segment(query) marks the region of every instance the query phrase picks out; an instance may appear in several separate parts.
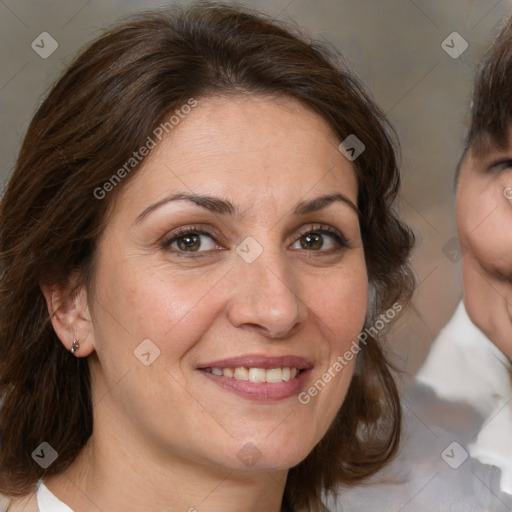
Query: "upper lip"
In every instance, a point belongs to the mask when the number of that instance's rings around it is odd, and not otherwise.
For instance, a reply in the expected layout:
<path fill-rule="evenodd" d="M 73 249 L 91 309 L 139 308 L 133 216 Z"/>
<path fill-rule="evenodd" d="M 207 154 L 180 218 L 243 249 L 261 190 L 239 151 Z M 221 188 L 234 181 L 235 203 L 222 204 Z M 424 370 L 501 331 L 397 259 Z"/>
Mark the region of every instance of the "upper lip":
<path fill-rule="evenodd" d="M 269 369 L 276 368 L 296 368 L 301 370 L 310 369 L 313 365 L 310 361 L 302 357 L 292 355 L 288 355 L 273 357 L 255 354 L 249 354 L 210 362 L 198 365 L 197 369 L 216 368 L 236 368 L 240 367 Z"/>

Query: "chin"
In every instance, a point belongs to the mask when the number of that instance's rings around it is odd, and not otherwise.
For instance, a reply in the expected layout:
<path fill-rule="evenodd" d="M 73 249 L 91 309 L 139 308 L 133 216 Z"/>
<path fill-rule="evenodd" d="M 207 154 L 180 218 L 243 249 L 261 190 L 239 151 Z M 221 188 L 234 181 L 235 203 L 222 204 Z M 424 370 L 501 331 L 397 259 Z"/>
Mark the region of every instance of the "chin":
<path fill-rule="evenodd" d="M 237 452 L 237 469 L 241 469 L 257 471 L 279 471 L 288 470 L 297 465 L 305 459 L 314 447 L 310 445 L 306 446 L 297 446 L 292 437 L 289 437 L 288 442 L 284 441 L 278 445 L 265 445 L 259 444 L 261 448 L 257 448 L 256 445 L 249 441 Z"/>

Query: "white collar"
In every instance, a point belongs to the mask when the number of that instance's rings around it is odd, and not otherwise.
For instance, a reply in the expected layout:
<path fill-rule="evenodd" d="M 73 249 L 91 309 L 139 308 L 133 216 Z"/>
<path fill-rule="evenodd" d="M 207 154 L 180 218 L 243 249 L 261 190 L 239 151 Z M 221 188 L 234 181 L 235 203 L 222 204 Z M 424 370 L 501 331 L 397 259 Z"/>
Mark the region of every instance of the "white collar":
<path fill-rule="evenodd" d="M 38 487 L 37 492 L 37 500 L 38 504 L 39 512 L 73 512 L 73 510 L 61 501 L 46 487 L 42 481 L 41 481 Z"/>
<path fill-rule="evenodd" d="M 441 399 L 469 404 L 484 418 L 483 426 L 468 448 L 471 455 L 483 463 L 495 466 L 501 469 L 501 487 L 504 492 L 512 495 L 512 364 L 502 352 L 471 322 L 461 301 L 451 320 L 441 332 L 434 344 L 427 360 L 417 376 L 418 380 L 432 388 Z"/>

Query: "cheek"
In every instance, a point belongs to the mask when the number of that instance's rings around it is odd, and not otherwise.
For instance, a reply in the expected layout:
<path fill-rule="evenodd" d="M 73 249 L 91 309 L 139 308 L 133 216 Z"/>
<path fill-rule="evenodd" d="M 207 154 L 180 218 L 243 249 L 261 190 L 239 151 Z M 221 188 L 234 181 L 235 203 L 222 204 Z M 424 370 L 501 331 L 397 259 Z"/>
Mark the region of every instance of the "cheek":
<path fill-rule="evenodd" d="M 312 322 L 317 326 L 319 335 L 323 342 L 316 345 L 321 353 L 322 366 L 317 368 L 309 386 L 298 397 L 308 414 L 316 417 L 318 441 L 326 432 L 344 401 L 354 370 L 358 352 L 358 338 L 363 328 L 368 305 L 368 278 L 363 254 L 356 264 L 354 264 L 332 273 L 324 279 L 309 278 L 304 289 L 309 291 L 304 296 L 304 302 L 307 304 Z"/>
<path fill-rule="evenodd" d="M 199 279 L 190 271 L 171 272 L 166 264 L 145 266 L 139 259 L 112 262 L 107 262 L 98 269 L 96 293 L 97 303 L 95 323 L 95 334 L 99 352 L 106 351 L 123 343 L 130 353 L 144 340 L 150 339 L 162 352 L 177 358 L 187 350 L 189 346 L 201 337 L 216 312 L 217 305 L 213 299 L 215 288 L 222 280 L 222 272 L 203 273 Z"/>
<path fill-rule="evenodd" d="M 337 280 L 333 280 L 333 284 L 337 287 L 332 289 L 328 298 L 331 305 L 330 312 L 333 319 L 338 320 L 343 323 L 346 322 L 354 326 L 359 330 L 363 326 L 367 311 L 369 290 L 368 277 L 365 263 L 362 257 L 360 264 L 345 275 L 340 276 Z"/>
<path fill-rule="evenodd" d="M 512 268 L 512 204 L 505 198 L 499 185 L 495 183 L 495 186 L 486 188 L 478 194 L 467 194 L 457 198 L 457 225 L 460 239 L 468 257 L 463 259 L 463 263 L 476 264 L 489 274 L 499 273 L 505 276 L 510 275 Z M 464 271 L 468 278 L 472 276 L 472 272 Z"/>
<path fill-rule="evenodd" d="M 457 225 L 461 242 L 465 251 L 462 261 L 464 284 L 464 301 L 471 320 L 506 354 L 510 354 L 511 311 L 509 305 L 512 292 L 512 205 L 503 192 L 505 187 L 500 178 L 474 189 L 474 194 L 460 194 L 457 199 Z"/>
<path fill-rule="evenodd" d="M 308 278 L 304 286 L 304 301 L 312 315 L 317 318 L 317 324 L 323 332 L 325 339 L 330 340 L 330 351 L 335 353 L 330 357 L 343 353 L 345 349 L 360 333 L 365 320 L 368 303 L 368 278 L 363 256 L 355 265 L 348 266 L 338 272 L 334 272 L 322 279 Z"/>

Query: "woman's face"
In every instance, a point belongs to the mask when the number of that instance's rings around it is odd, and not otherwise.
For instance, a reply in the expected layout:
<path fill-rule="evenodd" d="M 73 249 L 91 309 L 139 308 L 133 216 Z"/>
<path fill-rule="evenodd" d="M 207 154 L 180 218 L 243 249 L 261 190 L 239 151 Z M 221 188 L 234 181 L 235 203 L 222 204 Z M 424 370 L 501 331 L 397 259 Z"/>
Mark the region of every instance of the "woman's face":
<path fill-rule="evenodd" d="M 204 98 L 155 149 L 117 198 L 99 243 L 92 296 L 87 297 L 91 322 L 90 340 L 96 352 L 91 361 L 95 406 L 95 432 L 112 432 L 121 442 L 143 447 L 145 453 L 165 463 L 178 460 L 244 470 L 287 469 L 303 459 L 324 435 L 344 400 L 356 360 L 333 372 L 333 364 L 346 352 L 363 327 L 367 304 L 368 280 L 356 206 L 357 186 L 353 165 L 337 150 L 337 140 L 324 120 L 295 100 L 254 97 Z M 317 392 L 306 404 L 297 397 L 319 381 Z M 331 378 L 323 376 L 330 368 Z"/>
<path fill-rule="evenodd" d="M 464 299 L 468 313 L 473 321 L 495 344 L 506 355 L 512 359 L 512 137 L 510 136 L 507 150 L 489 149 L 479 156 L 469 152 L 462 163 L 457 190 L 457 225 L 461 243 L 465 252 L 463 259 L 463 270 L 465 293 Z"/>

